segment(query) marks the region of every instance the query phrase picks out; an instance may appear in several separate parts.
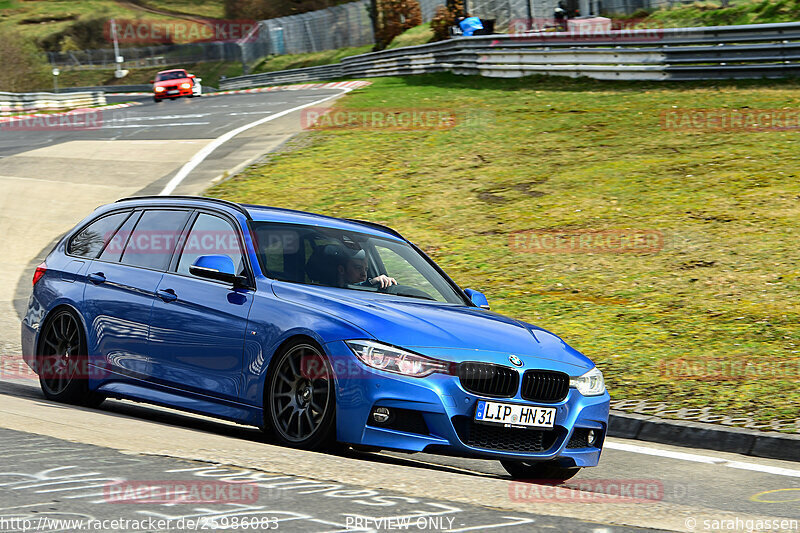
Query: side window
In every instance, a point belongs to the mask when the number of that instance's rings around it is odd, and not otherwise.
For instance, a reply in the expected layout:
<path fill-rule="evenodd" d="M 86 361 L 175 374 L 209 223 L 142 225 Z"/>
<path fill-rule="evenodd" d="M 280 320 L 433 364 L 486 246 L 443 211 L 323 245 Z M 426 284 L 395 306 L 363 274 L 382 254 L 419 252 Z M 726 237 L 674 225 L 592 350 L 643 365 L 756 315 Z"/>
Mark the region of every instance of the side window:
<path fill-rule="evenodd" d="M 159 270 L 166 269 L 171 258 L 173 250 L 189 216 L 189 211 L 167 210 L 149 210 L 144 212 L 129 238 L 122 256 L 122 263 L 129 265 Z"/>
<path fill-rule="evenodd" d="M 181 274 L 189 274 L 189 268 L 201 255 L 226 255 L 232 259 L 237 274 L 244 274 L 244 263 L 237 233 L 230 223 L 217 216 L 201 213 L 197 218 L 187 236 L 176 271 Z"/>
<path fill-rule="evenodd" d="M 105 216 L 91 223 L 71 239 L 68 245 L 68 254 L 88 258 L 95 258 L 114 235 L 117 229 L 128 216 L 131 212 L 127 211 Z"/>
<path fill-rule="evenodd" d="M 99 257 L 100 261 L 119 262 L 125 246 L 132 231 L 140 217 L 141 212 L 136 212 L 130 216 L 116 232 L 112 239 L 108 242 Z"/>

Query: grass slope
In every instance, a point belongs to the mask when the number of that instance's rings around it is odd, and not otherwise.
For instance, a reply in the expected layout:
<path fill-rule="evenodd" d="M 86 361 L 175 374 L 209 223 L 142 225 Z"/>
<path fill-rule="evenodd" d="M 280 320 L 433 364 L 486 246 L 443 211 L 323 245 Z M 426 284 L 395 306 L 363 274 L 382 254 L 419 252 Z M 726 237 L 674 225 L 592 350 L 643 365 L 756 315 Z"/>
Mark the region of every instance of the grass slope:
<path fill-rule="evenodd" d="M 666 8 L 658 10 L 649 15 L 644 22 L 655 23 L 668 27 L 680 27 L 755 24 L 793 22 L 800 20 L 800 0 L 734 0 L 731 7 L 721 8 L 720 2 L 697 2 L 687 5 L 677 5 L 671 8 Z"/>
<path fill-rule="evenodd" d="M 135 19 L 166 20 L 177 18 L 169 15 L 161 15 L 122 5 L 112 0 L 38 0 L 34 1 L 12 0 L 0 0 L 0 32 L 5 28 L 17 30 L 27 38 L 35 40 L 60 31 L 73 24 L 76 20 L 94 18 L 101 16 L 131 20 Z M 222 0 L 180 0 L 176 1 L 154 0 L 144 3 L 155 8 L 164 8 L 204 16 L 223 16 Z"/>
<path fill-rule="evenodd" d="M 797 245 L 800 196 L 796 131 L 714 132 L 664 130 L 660 124 L 660 111 L 681 108 L 798 108 L 800 96 L 798 81 L 685 84 L 628 84 L 541 77 L 507 80 L 441 75 L 376 79 L 372 86 L 350 94 L 336 104 L 349 109 L 400 108 L 442 108 L 471 113 L 482 120 L 439 131 L 324 131 L 309 133 L 303 148 L 276 154 L 270 161 L 208 191 L 213 196 L 383 222 L 396 228 L 431 254 L 462 286 L 485 290 L 494 310 L 535 323 L 561 335 L 569 343 L 594 359 L 606 374 L 613 398 L 661 400 L 678 407 L 706 407 L 725 413 L 751 413 L 761 421 L 797 418 L 800 339 L 800 251 Z M 655 231 L 664 236 L 664 248 L 650 253 L 522 253 L 509 246 L 510 233 L 523 230 L 595 231 L 620 229 Z M 749 367 L 751 373 L 742 379 L 688 379 L 671 376 L 660 365 L 707 358 Z M 791 359 L 794 366 L 763 366 Z"/>

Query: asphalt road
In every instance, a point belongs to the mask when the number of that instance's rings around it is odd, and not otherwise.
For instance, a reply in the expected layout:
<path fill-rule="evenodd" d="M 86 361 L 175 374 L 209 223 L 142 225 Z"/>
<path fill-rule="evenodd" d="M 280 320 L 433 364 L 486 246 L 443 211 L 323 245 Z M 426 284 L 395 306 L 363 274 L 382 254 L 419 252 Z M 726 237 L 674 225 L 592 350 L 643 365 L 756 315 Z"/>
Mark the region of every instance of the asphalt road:
<path fill-rule="evenodd" d="M 409 530 L 483 531 L 490 528 L 518 531 L 624 531 L 650 529 L 680 531 L 747 531 L 757 518 L 800 519 L 800 465 L 701 450 L 609 439 L 599 467 L 580 472 L 575 490 L 555 494 L 538 485 L 512 483 L 497 462 L 417 454 L 348 452 L 330 455 L 291 450 L 268 444 L 258 430 L 131 402 L 108 401 L 98 410 L 66 407 L 43 400 L 34 376 L 15 373 L 19 359 L 19 315 L 27 300 L 32 269 L 47 252 L 55 239 L 98 205 L 130 194 L 159 193 L 194 155 L 223 133 L 257 120 L 337 94 L 333 89 L 222 96 L 158 103 L 139 97 L 137 106 L 104 112 L 98 129 L 0 130 L 0 229 L 4 246 L 4 269 L 0 270 L 0 346 L 3 350 L 0 393 L 0 531 L 18 531 L 9 519 L 70 518 L 81 519 L 204 518 L 198 530 L 231 526 L 232 517 L 275 518 L 278 531 L 393 530 L 403 522 L 380 519 L 423 518 Z M 302 128 L 298 112 L 245 131 L 212 152 L 174 191 L 181 194 L 196 194 L 228 172 L 280 145 Z M 109 503 L 107 484 L 119 480 L 181 483 L 233 477 L 232 471 L 257 484 L 258 497 L 247 501 Z M 644 499 L 619 498 L 609 493 L 623 485 L 654 488 Z M 797 523 L 770 523 L 770 530 L 798 531 Z M 47 522 L 39 531 L 74 530 L 63 523 Z M 97 488 L 84 485 L 88 478 L 100 478 Z"/>

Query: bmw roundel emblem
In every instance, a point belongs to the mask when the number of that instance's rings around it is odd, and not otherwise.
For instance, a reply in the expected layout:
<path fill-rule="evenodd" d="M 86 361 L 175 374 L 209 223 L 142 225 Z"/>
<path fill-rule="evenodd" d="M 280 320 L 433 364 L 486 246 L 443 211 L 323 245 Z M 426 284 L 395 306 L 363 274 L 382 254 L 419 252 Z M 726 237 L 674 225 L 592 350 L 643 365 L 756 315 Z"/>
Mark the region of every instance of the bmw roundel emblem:
<path fill-rule="evenodd" d="M 518 357 L 514 355 L 509 355 L 509 360 L 514 366 L 518 367 L 522 367 L 524 365 L 523 364 L 522 360 Z"/>

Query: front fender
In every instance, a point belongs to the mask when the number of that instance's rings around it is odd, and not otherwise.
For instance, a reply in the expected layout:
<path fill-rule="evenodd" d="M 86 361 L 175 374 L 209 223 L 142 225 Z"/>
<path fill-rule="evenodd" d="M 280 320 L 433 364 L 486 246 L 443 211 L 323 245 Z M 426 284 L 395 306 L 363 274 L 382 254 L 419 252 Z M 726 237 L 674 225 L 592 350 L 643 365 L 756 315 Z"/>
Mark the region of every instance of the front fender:
<path fill-rule="evenodd" d="M 249 316 L 244 348 L 242 401 L 255 406 L 263 407 L 264 390 L 266 379 L 273 357 L 287 342 L 299 337 L 310 338 L 325 350 L 326 344 L 335 341 L 356 338 L 373 338 L 368 333 L 348 322 L 315 309 L 292 302 L 279 299 L 272 294 L 260 291 L 256 294 Z"/>

